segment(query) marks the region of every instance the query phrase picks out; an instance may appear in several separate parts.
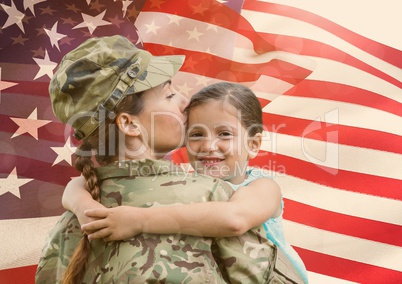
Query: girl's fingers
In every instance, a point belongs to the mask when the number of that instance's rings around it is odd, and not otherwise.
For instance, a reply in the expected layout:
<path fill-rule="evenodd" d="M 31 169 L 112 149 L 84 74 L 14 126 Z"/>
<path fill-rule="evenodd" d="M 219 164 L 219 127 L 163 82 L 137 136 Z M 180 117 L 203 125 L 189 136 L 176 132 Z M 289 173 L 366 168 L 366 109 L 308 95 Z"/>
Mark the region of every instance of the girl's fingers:
<path fill-rule="evenodd" d="M 109 230 L 106 227 L 105 229 L 99 230 L 93 233 L 88 235 L 88 239 L 91 240 L 98 239 L 102 239 L 107 238 L 110 234 Z"/>
<path fill-rule="evenodd" d="M 98 209 L 93 209 L 85 210 L 84 213 L 86 216 L 96 218 L 106 218 L 108 214 L 108 210 L 106 209 L 96 208 Z"/>
<path fill-rule="evenodd" d="M 110 236 L 107 237 L 102 239 L 106 242 L 114 241 L 113 240 L 113 238 L 112 240 Z"/>
<path fill-rule="evenodd" d="M 107 227 L 106 221 L 104 219 L 100 219 L 100 220 L 93 221 L 88 223 L 81 226 L 81 229 L 84 231 L 97 231 L 102 229 L 106 227 Z"/>

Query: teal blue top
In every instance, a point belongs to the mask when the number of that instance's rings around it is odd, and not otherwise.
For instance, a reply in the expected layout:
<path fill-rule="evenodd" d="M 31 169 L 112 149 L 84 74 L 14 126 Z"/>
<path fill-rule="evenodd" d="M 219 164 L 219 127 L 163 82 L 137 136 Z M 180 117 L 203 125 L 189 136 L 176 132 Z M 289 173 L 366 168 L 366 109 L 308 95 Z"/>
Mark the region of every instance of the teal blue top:
<path fill-rule="evenodd" d="M 308 283 L 307 271 L 303 262 L 300 257 L 290 244 L 286 240 L 284 235 L 284 231 L 282 222 L 282 218 L 284 207 L 284 203 L 282 198 L 281 205 L 281 213 L 279 217 L 269 219 L 263 224 L 266 232 L 267 238 L 277 245 L 288 257 L 299 272 L 305 282 Z M 253 168 L 247 171 L 247 178 L 240 184 L 232 184 L 228 182 L 229 185 L 235 190 L 243 186 L 246 186 L 253 181 L 259 178 L 265 177 L 266 178 L 273 178 L 268 174 L 262 170 L 257 168 Z"/>

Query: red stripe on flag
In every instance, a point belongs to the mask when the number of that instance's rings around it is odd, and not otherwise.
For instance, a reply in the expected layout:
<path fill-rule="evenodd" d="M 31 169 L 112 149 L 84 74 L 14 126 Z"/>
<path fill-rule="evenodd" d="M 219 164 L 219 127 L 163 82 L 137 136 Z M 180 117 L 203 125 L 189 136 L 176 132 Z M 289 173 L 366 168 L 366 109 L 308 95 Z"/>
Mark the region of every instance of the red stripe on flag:
<path fill-rule="evenodd" d="M 43 97 L 47 98 L 49 101 L 49 106 L 50 104 L 50 100 L 48 88 L 49 86 L 49 82 L 26 81 L 14 81 L 15 82 L 12 82 L 18 84 L 14 86 L 7 89 L 6 92 L 2 91 L 2 95 L 7 96 L 12 96 L 18 94 L 25 94 L 34 96 Z M 6 94 L 9 93 L 11 94 Z"/>
<path fill-rule="evenodd" d="M 255 158 L 250 160 L 250 166 L 257 166 L 276 171 L 280 165 L 286 165 L 286 174 L 302 179 L 312 181 L 316 183 L 335 188 L 387 198 L 402 200 L 402 191 L 398 190 L 402 187 L 402 181 L 395 179 L 342 170 L 338 170 L 337 175 L 333 175 L 323 170 L 312 163 L 304 161 L 278 154 L 274 154 L 265 152 Z M 188 163 L 188 157 L 185 147 L 173 152 L 172 157 L 172 161 L 177 164 L 184 163 Z M 364 181 L 371 181 L 369 182 L 362 182 Z"/>
<path fill-rule="evenodd" d="M 255 81 L 261 76 L 258 73 L 249 71 L 246 69 L 242 70 L 238 65 L 244 66 L 244 64 L 236 63 L 227 59 L 202 52 L 197 52 L 197 51 L 181 49 L 158 44 L 148 43 L 144 43 L 145 49 L 154 54 L 181 54 L 186 56 L 186 59 L 181 69 L 182 72 L 187 72 L 227 81 Z M 233 68 L 240 71 L 236 72 L 232 71 Z M 214 68 L 210 68 L 213 61 Z M 251 64 L 248 69 L 253 66 Z"/>
<path fill-rule="evenodd" d="M 273 77 L 292 84 L 297 84 L 306 78 L 312 71 L 294 64 L 276 59 L 261 63 L 248 63 L 234 62 L 234 61 L 202 52 L 198 52 L 191 50 L 181 49 L 153 43 L 144 43 L 144 47 L 153 54 L 181 54 L 186 55 L 186 60 L 181 70 L 182 71 L 205 76 L 222 80 L 242 82 L 249 82 L 256 81 L 262 75 Z M 213 61 L 214 68 L 210 68 Z"/>
<path fill-rule="evenodd" d="M 286 206 L 284 212 L 284 218 L 288 220 L 324 230 L 377 242 L 398 246 L 402 246 L 402 226 L 356 217 L 329 211 L 301 203 L 285 198 L 285 202 Z M 303 211 L 303 215 L 299 213 Z"/>
<path fill-rule="evenodd" d="M 370 65 L 354 57 L 343 51 L 324 43 L 308 39 L 282 35 L 268 34 L 260 32 L 261 36 L 268 42 L 276 42 L 276 49 L 298 54 L 330 59 L 335 61 L 344 63 L 366 72 L 384 80 L 402 89 L 402 82 Z M 299 49 L 295 50 L 293 46 L 299 46 Z M 397 55 L 402 58 L 402 51 Z"/>
<path fill-rule="evenodd" d="M 381 284 L 399 283 L 402 278 L 402 272 L 359 262 L 345 259 L 325 254 L 304 249 L 298 247 L 294 247 L 302 259 L 304 260 L 307 270 L 318 273 L 342 279 L 364 284 L 374 283 Z"/>
<path fill-rule="evenodd" d="M 75 177 L 81 174 L 74 167 L 70 165 L 64 160 L 59 163 L 52 166 L 52 162 L 48 162 L 36 160 L 31 157 L 26 157 L 13 155 L 5 153 L 1 154 L 3 167 L 1 169 L 3 177 L 6 173 L 7 175 L 16 167 L 18 170 L 18 176 L 26 178 L 30 178 L 38 181 L 50 183 L 58 185 L 66 185 L 71 179 L 71 177 Z M 54 161 L 55 157 L 51 156 L 48 160 Z M 53 155 L 57 155 L 56 153 Z"/>
<path fill-rule="evenodd" d="M 153 1 L 147 1 L 142 10 L 144 12 L 161 12 L 189 18 L 214 25 L 223 27 L 236 32 L 250 39 L 254 46 L 254 50 L 258 53 L 262 53 L 275 50 L 275 46 L 267 42 L 258 34 L 247 20 L 234 10 L 216 1 L 211 0 L 197 1 L 193 1 L 194 5 L 191 4 L 178 6 L 176 1 L 172 0 L 158 3 L 160 5 L 154 5 Z"/>
<path fill-rule="evenodd" d="M 0 270 L 0 283 L 3 284 L 34 284 L 35 274 L 36 273 L 37 265 L 33 265 L 31 266 L 27 266 L 10 269 Z"/>
<path fill-rule="evenodd" d="M 189 161 L 186 148 L 184 147 L 179 149 L 178 149 L 172 152 L 172 154 L 171 158 L 172 162 L 179 165 L 182 163 L 189 163 Z"/>
<path fill-rule="evenodd" d="M 294 64 L 280 60 L 274 59 L 268 62 L 260 64 L 256 64 L 255 70 L 250 71 L 276 78 L 289 83 L 295 85 L 305 79 L 309 75 L 311 74 L 311 71 Z"/>
<path fill-rule="evenodd" d="M 275 133 L 279 133 L 322 141 L 338 143 L 342 145 L 346 145 L 371 149 L 402 154 L 402 137 L 399 135 L 374 130 L 342 125 L 338 125 L 330 123 L 291 117 L 268 113 L 263 113 L 264 127 L 269 131 Z M 305 130 L 310 128 L 313 124 L 315 129 L 304 133 Z M 334 133 L 337 132 L 337 136 L 326 135 L 329 133 Z M 381 143 L 379 143 L 379 139 L 381 136 Z M 332 141 L 331 139 L 336 139 L 336 141 Z"/>
<path fill-rule="evenodd" d="M 336 175 L 331 174 L 329 168 L 328 171 L 323 170 L 323 166 L 318 167 L 310 162 L 304 161 L 283 155 L 279 154 L 274 154 L 266 152 L 249 161 L 250 165 L 263 166 L 268 169 L 270 168 L 275 171 L 280 165 L 284 165 L 286 169 L 286 174 L 302 179 L 334 188 L 346 190 L 353 192 L 366 194 L 399 200 L 402 200 L 402 180 L 393 179 L 381 176 L 377 176 L 343 170 L 339 169 Z"/>
<path fill-rule="evenodd" d="M 321 81 L 315 81 L 306 79 L 295 86 L 286 92 L 286 95 L 304 97 L 317 98 L 350 103 L 361 105 L 385 111 L 402 117 L 402 104 L 399 102 L 389 98 L 373 92 L 352 86 L 337 83 Z"/>
<path fill-rule="evenodd" d="M 402 60 L 401 51 L 367 38 L 351 31 L 331 21 L 316 14 L 294 7 L 284 5 L 262 2 L 254 0 L 246 0 L 243 5 L 243 9 L 269 13 L 272 14 L 276 14 L 306 22 L 321 28 L 339 37 L 364 51 L 389 63 L 402 69 Z"/>

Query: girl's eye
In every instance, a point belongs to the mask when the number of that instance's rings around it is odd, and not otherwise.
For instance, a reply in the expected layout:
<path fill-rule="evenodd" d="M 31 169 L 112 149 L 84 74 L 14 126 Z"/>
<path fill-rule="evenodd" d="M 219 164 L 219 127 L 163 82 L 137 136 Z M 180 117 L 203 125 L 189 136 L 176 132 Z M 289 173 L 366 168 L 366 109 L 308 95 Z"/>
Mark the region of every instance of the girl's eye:
<path fill-rule="evenodd" d="M 219 133 L 219 136 L 224 137 L 230 137 L 234 135 L 230 132 L 228 131 L 221 131 L 223 132 Z"/>
<path fill-rule="evenodd" d="M 203 137 L 203 134 L 199 132 L 194 132 L 196 133 L 191 133 L 187 136 L 191 139 L 197 139 Z"/>
<path fill-rule="evenodd" d="M 173 93 L 167 96 L 166 97 L 167 99 L 171 99 L 177 94 Z"/>

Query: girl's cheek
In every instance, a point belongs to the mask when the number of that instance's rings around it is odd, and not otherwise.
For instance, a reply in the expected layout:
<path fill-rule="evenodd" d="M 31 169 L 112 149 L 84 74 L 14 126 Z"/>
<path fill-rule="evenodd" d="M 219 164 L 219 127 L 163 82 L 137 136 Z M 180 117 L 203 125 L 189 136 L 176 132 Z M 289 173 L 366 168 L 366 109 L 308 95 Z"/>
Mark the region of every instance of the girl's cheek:
<path fill-rule="evenodd" d="M 198 146 L 197 148 L 196 143 L 192 142 L 187 142 L 187 149 L 188 155 L 195 155 L 198 151 L 197 152 Z"/>
<path fill-rule="evenodd" d="M 228 141 L 224 140 L 219 142 L 218 141 L 217 145 L 221 152 L 228 155 L 228 154 L 231 155 L 233 154 L 233 144 Z"/>

